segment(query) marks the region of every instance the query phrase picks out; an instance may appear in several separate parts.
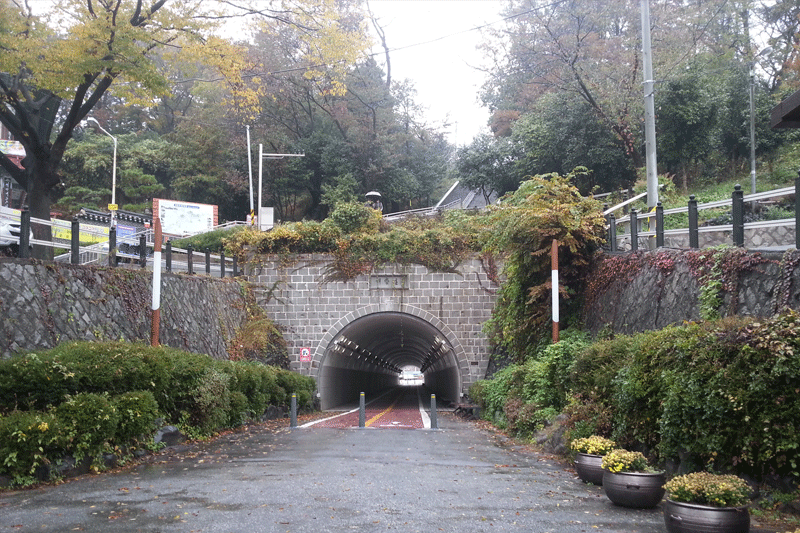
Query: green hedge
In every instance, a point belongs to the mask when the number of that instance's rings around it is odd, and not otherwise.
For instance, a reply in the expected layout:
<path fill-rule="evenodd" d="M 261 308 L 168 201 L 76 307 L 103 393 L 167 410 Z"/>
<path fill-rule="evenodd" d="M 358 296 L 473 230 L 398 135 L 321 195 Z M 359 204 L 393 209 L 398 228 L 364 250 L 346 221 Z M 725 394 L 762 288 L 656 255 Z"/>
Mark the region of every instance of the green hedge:
<path fill-rule="evenodd" d="M 729 471 L 761 478 L 772 475 L 800 477 L 800 316 L 793 310 L 765 320 L 731 318 L 713 322 L 693 323 L 581 345 L 570 340 L 573 349 L 548 348 L 530 360 L 499 372 L 495 379 L 475 384 L 469 394 L 483 405 L 488 418 L 493 416 L 522 435 L 541 420 L 547 408 L 562 408 L 569 416 L 574 438 L 595 432 L 608 434 L 624 447 L 645 450 L 657 460 L 681 462 L 683 468 Z M 529 419 L 513 422 L 508 415 L 516 413 Z"/>
<path fill-rule="evenodd" d="M 25 483 L 38 467 L 58 460 L 65 455 L 96 456 L 104 451 L 133 444 L 141 437 L 150 438 L 155 430 L 155 420 L 161 416 L 167 422 L 183 426 L 189 434 L 202 436 L 258 418 L 272 405 L 288 407 L 291 394 L 297 393 L 299 409 L 311 409 L 316 385 L 312 378 L 282 369 L 248 361 L 222 361 L 169 348 L 119 342 L 96 343 L 76 342 L 61 345 L 51 350 L 27 354 L 0 361 L 0 458 L 0 474 L 10 475 L 18 485 Z"/>

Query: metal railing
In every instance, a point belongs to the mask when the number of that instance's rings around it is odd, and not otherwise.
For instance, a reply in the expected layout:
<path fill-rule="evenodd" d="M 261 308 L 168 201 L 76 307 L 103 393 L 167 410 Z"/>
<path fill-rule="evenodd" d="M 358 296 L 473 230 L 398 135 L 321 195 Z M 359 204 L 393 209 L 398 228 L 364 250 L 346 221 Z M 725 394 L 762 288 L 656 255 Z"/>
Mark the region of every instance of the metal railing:
<path fill-rule="evenodd" d="M 69 240 L 58 238 L 49 241 L 33 239 L 26 243 L 31 227 L 37 225 L 50 228 L 51 234 L 54 226 L 64 229 L 56 222 L 31 217 L 27 207 L 23 207 L 20 216 L 15 219 L 20 222 L 20 237 L 15 239 L 19 244 L 19 257 L 26 258 L 30 256 L 30 249 L 27 244 L 52 248 L 56 250 L 70 250 L 53 256 L 55 262 L 68 262 L 72 264 L 110 266 L 138 266 L 143 269 L 153 269 L 154 232 L 151 228 L 123 237 L 118 243 L 115 228 L 109 228 L 107 232 L 98 230 L 92 225 L 82 228 L 78 219 L 74 218 L 71 224 Z M 204 273 L 221 277 L 232 276 L 236 277 L 240 274 L 237 257 L 226 258 L 224 252 L 220 254 L 211 254 L 209 250 L 197 251 L 190 246 L 186 249 L 174 248 L 170 241 L 163 246 L 161 269 L 170 272 L 185 272 L 191 274 Z M 245 224 L 244 222 L 230 222 L 213 229 L 223 229 Z M 81 237 L 97 242 L 86 245 L 80 245 Z M 14 220 L 13 215 L 5 217 Z"/>
<path fill-rule="evenodd" d="M 799 225 L 800 211 L 800 177 L 797 177 L 794 186 L 744 196 L 740 185 L 736 185 L 730 199 L 716 201 L 699 204 L 692 194 L 686 207 L 664 209 L 660 202 L 652 211 L 639 213 L 633 208 L 627 216 L 616 219 L 613 213 L 621 204 L 605 211 L 608 231 L 608 248 L 612 251 L 620 251 L 620 243 L 628 242 L 628 249 L 633 252 L 639 249 L 641 239 L 645 239 L 645 243 L 648 248 L 663 247 L 667 237 L 688 236 L 688 248 L 700 248 L 700 235 L 718 232 L 725 235 L 730 234 L 730 239 L 716 244 L 730 244 L 740 247 L 745 247 L 745 233 L 772 228 L 795 228 L 795 243 L 785 242 L 771 246 L 777 249 L 800 248 L 800 233 L 796 229 Z M 795 218 L 761 221 L 744 223 L 745 203 L 755 204 L 795 195 Z M 714 209 L 730 207 L 731 224 L 698 227 L 698 212 L 705 209 Z M 664 230 L 664 216 L 687 213 L 689 221 L 688 228 Z M 643 222 L 655 222 L 655 230 L 642 231 Z M 622 224 L 628 227 L 627 232 L 618 233 L 618 229 Z"/>

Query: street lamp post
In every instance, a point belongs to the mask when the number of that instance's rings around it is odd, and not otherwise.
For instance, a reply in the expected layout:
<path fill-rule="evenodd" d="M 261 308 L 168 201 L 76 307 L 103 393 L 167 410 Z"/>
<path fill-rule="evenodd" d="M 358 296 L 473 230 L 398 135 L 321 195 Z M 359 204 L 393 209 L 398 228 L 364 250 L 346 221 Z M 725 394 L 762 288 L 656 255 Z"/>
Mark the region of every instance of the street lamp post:
<path fill-rule="evenodd" d="M 104 129 L 95 118 L 90 117 L 86 119 L 89 122 L 93 122 L 97 127 L 99 129 L 113 140 L 112 180 L 112 189 L 111 204 L 109 208 L 111 214 L 110 223 L 111 228 L 116 228 L 116 213 L 117 207 L 115 199 L 116 187 L 116 176 L 117 144 L 117 138 Z"/>
<path fill-rule="evenodd" d="M 755 134 L 755 70 L 756 60 L 772 51 L 772 47 L 767 47 L 754 57 L 750 64 L 749 104 L 750 110 L 750 157 L 751 169 L 750 173 L 751 181 L 751 193 L 756 194 L 756 157 Z"/>

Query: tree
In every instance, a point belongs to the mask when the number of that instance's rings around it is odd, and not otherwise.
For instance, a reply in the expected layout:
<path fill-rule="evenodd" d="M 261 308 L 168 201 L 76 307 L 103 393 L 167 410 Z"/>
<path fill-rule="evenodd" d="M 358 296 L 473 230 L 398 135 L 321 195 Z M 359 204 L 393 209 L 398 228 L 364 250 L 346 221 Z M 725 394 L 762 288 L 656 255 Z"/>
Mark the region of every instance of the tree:
<path fill-rule="evenodd" d="M 35 17 L 25 5 L 12 0 L 0 0 L 0 73 L 0 120 L 24 147 L 27 155 L 20 170 L 7 157 L 0 157 L 0 163 L 28 193 L 32 216 L 48 220 L 53 195 L 61 182 L 59 168 L 73 131 L 113 86 L 118 97 L 129 104 L 152 105 L 153 99 L 170 93 L 167 77 L 158 69 L 176 57 L 189 57 L 212 68 L 226 83 L 226 98 L 242 112 L 257 100 L 252 86 L 243 81 L 242 72 L 245 65 L 243 49 L 212 34 L 223 15 L 215 9 L 233 2 L 184 2 L 168 0 L 114 0 L 103 2 L 88 0 L 57 0 L 47 19 Z M 334 68 L 307 64 L 305 71 L 310 78 L 325 79 L 331 89 L 341 89 L 341 79 L 334 72 L 346 67 L 346 61 L 334 62 L 338 49 L 352 51 L 346 44 L 349 35 L 322 18 L 303 26 L 305 31 L 302 45 L 317 48 Z M 310 20 L 319 14 L 319 5 L 325 14 L 336 10 L 333 1 L 320 0 L 315 2 L 294 4 L 296 10 Z M 278 4 L 270 11 L 255 3 L 255 8 L 244 6 L 243 12 L 284 20 L 285 10 Z M 48 228 L 36 226 L 35 237 L 49 241 Z M 35 250 L 35 256 L 46 257 L 52 253 L 48 250 Z"/>
<path fill-rule="evenodd" d="M 252 62 L 273 73 L 262 78 L 264 96 L 255 136 L 265 139 L 265 151 L 280 153 L 304 153 L 304 157 L 288 161 L 270 161 L 265 169 L 265 200 L 271 201 L 281 219 L 309 218 L 323 219 L 332 205 L 322 195 L 336 186 L 341 178 L 348 175 L 358 184 L 355 194 L 363 199 L 363 194 L 374 189 L 381 191 L 389 212 L 428 200 L 438 181 L 445 173 L 449 149 L 443 135 L 421 120 L 421 112 L 414 102 L 414 92 L 410 84 L 401 82 L 388 87 L 383 72 L 372 58 L 361 61 L 347 73 L 344 93 L 333 93 L 323 86 L 296 73 L 286 72 L 296 60 L 295 33 L 288 29 L 280 32 L 266 30 L 259 34 L 251 51 Z"/>
<path fill-rule="evenodd" d="M 659 100 L 659 107 L 667 112 L 659 113 L 658 133 L 659 143 L 659 156 L 663 167 L 668 171 L 679 175 L 684 193 L 688 194 L 691 178 L 701 172 L 700 166 L 708 160 L 708 156 L 716 149 L 715 136 L 721 101 L 720 92 L 720 84 L 712 84 L 702 69 L 692 69 L 680 77 L 668 82 Z"/>
<path fill-rule="evenodd" d="M 620 138 L 607 128 L 588 104 L 562 93 L 553 93 L 544 96 L 538 100 L 531 111 L 525 114 L 513 124 L 511 138 L 516 168 L 519 175 L 526 176 L 556 173 L 563 175 L 570 173 L 574 180 L 573 184 L 584 194 L 590 194 L 596 186 L 602 191 L 612 191 L 631 186 L 636 181 L 636 172 Z M 571 173 L 576 167 L 586 167 L 591 172 L 581 173 Z"/>
<path fill-rule="evenodd" d="M 494 138 L 486 133 L 473 139 L 471 144 L 458 150 L 455 169 L 462 184 L 471 189 L 480 191 L 488 205 L 491 201 L 492 196 L 501 196 L 507 192 L 514 190 L 522 180 L 523 176 L 515 172 L 510 140 L 506 137 Z"/>
<path fill-rule="evenodd" d="M 549 93 L 558 93 L 582 102 L 590 108 L 599 122 L 621 142 L 627 156 L 635 169 L 643 166 L 641 122 L 643 107 L 641 64 L 641 26 L 639 9 L 631 9 L 631 3 L 624 0 L 571 0 L 560 2 L 512 0 L 506 12 L 508 19 L 506 28 L 495 32 L 495 41 L 485 46 L 495 60 L 490 79 L 484 87 L 483 99 L 499 119 L 515 112 L 520 115 L 533 110 L 535 103 Z M 706 27 L 709 23 L 709 13 L 716 16 L 725 5 L 725 0 L 706 0 L 696 4 L 667 0 L 651 7 L 654 69 L 660 80 L 707 45 Z"/>

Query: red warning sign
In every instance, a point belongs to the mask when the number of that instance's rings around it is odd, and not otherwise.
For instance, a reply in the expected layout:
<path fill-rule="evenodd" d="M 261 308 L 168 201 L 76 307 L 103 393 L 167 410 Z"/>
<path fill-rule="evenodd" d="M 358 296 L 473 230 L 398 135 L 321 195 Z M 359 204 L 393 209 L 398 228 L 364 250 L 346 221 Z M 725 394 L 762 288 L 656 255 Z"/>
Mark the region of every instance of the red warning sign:
<path fill-rule="evenodd" d="M 300 362 L 310 362 L 311 360 L 311 351 L 309 347 L 304 347 L 300 349 Z"/>

